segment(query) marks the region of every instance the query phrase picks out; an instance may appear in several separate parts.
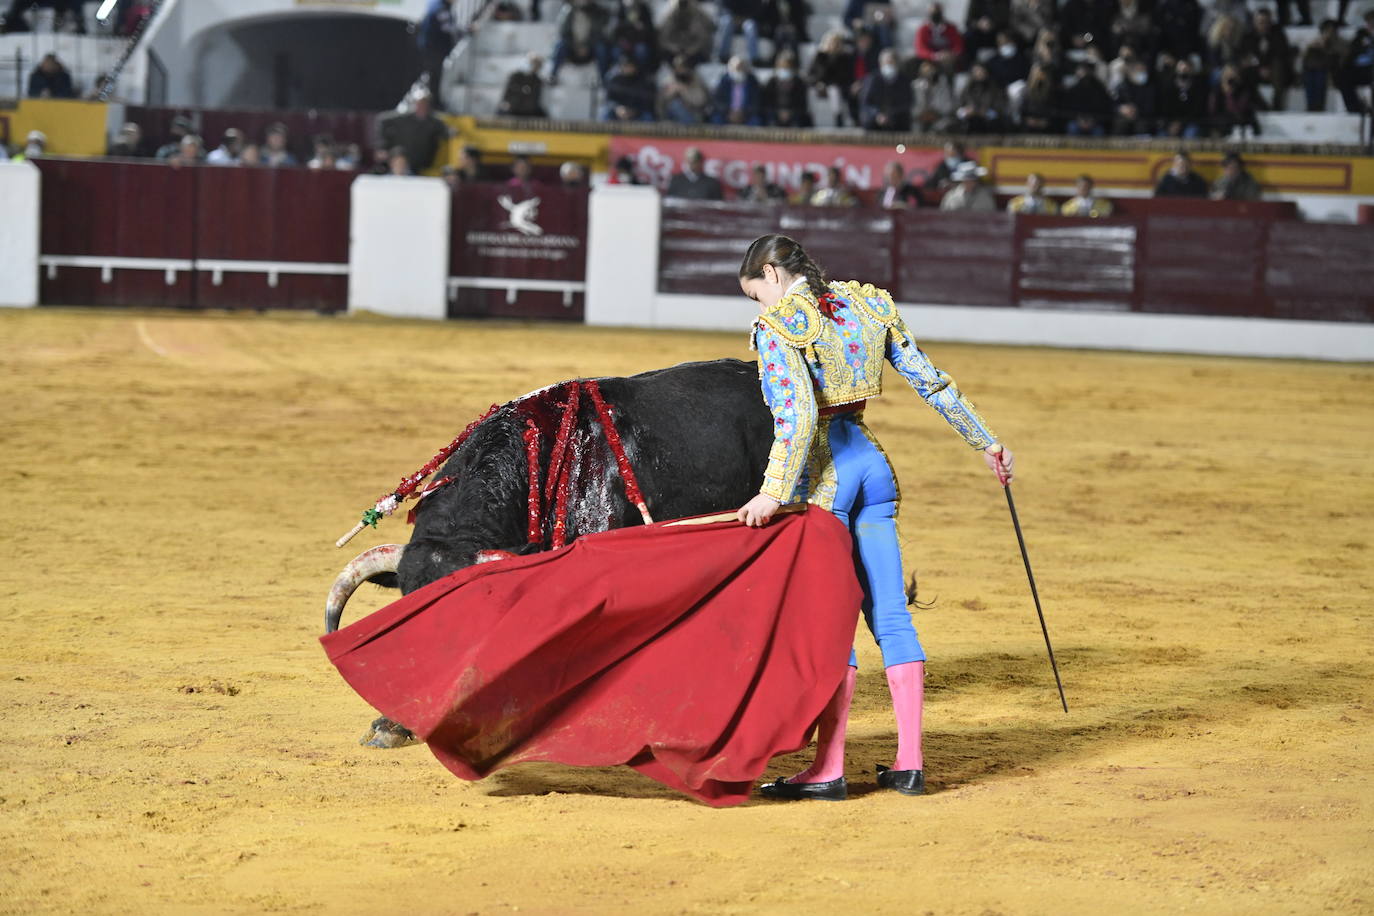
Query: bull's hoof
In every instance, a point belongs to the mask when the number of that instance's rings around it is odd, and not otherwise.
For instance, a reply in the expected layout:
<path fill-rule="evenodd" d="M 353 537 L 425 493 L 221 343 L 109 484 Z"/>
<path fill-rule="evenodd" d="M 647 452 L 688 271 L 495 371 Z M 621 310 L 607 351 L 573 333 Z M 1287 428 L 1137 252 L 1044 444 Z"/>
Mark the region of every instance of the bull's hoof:
<path fill-rule="evenodd" d="M 420 743 L 413 733 L 401 725 L 385 717 L 379 717 L 370 724 L 367 732 L 359 740 L 359 744 L 368 747 L 383 749 L 394 749 Z"/>

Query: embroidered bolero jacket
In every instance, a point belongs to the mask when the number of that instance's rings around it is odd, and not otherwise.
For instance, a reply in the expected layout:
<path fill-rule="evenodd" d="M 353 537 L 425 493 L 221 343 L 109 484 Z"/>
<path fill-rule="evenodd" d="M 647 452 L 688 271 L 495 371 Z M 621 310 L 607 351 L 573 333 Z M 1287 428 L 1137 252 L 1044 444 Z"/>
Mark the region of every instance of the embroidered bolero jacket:
<path fill-rule="evenodd" d="M 887 291 L 856 281 L 830 283 L 834 320 L 824 317 L 809 286 L 800 285 L 755 320 L 751 344 L 759 356 L 759 370 L 764 399 L 774 417 L 775 438 L 760 492 L 783 503 L 790 501 L 806 468 L 820 410 L 861 401 L 880 394 L 884 360 L 890 361 L 917 393 L 953 427 L 972 448 L 984 449 L 997 439 L 948 374 L 937 369 L 917 346 Z"/>

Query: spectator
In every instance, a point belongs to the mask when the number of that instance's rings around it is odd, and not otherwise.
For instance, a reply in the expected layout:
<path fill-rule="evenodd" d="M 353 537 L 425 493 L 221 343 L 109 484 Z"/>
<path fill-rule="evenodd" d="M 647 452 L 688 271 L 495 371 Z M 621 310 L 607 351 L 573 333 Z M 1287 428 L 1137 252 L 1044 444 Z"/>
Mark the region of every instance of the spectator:
<path fill-rule="evenodd" d="M 1012 0 L 1010 27 L 1022 42 L 1028 44 L 1035 42 L 1042 32 L 1054 33 L 1056 25 L 1056 17 L 1055 0 Z"/>
<path fill-rule="evenodd" d="M 1117 58 L 1108 63 L 1108 75 L 1106 80 L 1107 90 L 1115 96 L 1116 91 L 1121 84 L 1126 81 L 1131 65 L 1141 58 L 1132 46 L 1126 45 L 1120 48 Z"/>
<path fill-rule="evenodd" d="M 1294 82 L 1293 65 L 1293 51 L 1287 39 L 1284 29 L 1275 25 L 1272 12 L 1267 9 L 1260 9 L 1255 13 L 1252 51 L 1257 83 L 1270 85 L 1273 89 L 1273 100 L 1270 107 L 1278 112 L 1284 110 L 1287 92 Z"/>
<path fill-rule="evenodd" d="M 602 120 L 626 122 L 631 121 L 651 121 L 655 120 L 656 90 L 654 84 L 641 70 L 636 60 L 631 55 L 620 59 L 607 76 L 604 89 L 607 102 L 602 114 Z"/>
<path fill-rule="evenodd" d="M 32 98 L 74 99 L 77 95 L 71 75 L 54 53 L 47 53 L 31 73 L 28 81 L 27 96 Z"/>
<path fill-rule="evenodd" d="M 1222 71 L 1220 80 L 1212 91 L 1209 103 L 1209 112 L 1218 134 L 1224 137 L 1237 127 L 1248 128 L 1257 136 L 1262 132 L 1255 111 L 1260 103 L 1257 90 L 1253 85 L 1243 81 L 1236 67 L 1227 65 Z"/>
<path fill-rule="evenodd" d="M 1112 46 L 1118 48 L 1128 45 L 1138 48 L 1145 48 L 1153 45 L 1153 28 L 1150 16 L 1146 9 L 1145 0 L 1119 0 L 1116 11 L 1110 26 L 1109 40 Z"/>
<path fill-rule="evenodd" d="M 990 16 L 975 17 L 970 16 L 963 35 L 965 65 L 976 63 L 987 64 L 989 60 L 997 56 L 997 28 Z"/>
<path fill-rule="evenodd" d="M 193 125 L 189 118 L 180 115 L 173 118 L 169 130 L 172 141 L 158 148 L 154 157 L 161 160 L 168 160 L 179 153 L 181 140 L 186 136 L 194 131 Z"/>
<path fill-rule="evenodd" d="M 860 202 L 857 196 L 845 180 L 842 169 L 838 166 L 832 166 L 827 170 L 828 180 L 827 186 L 816 191 L 813 196 L 811 202 L 814 206 L 839 207 L 851 207 L 858 206 Z"/>
<path fill-rule="evenodd" d="M 138 158 L 144 155 L 142 147 L 142 132 L 140 126 L 133 122 L 126 122 L 121 128 L 115 139 L 107 148 L 106 156 L 126 158 Z"/>
<path fill-rule="evenodd" d="M 416 30 L 416 38 L 428 88 L 436 97 L 441 98 L 442 87 L 441 82 L 444 63 L 456 44 L 459 36 L 459 29 L 453 15 L 451 0 L 429 0 L 427 9 Z"/>
<path fill-rule="evenodd" d="M 535 52 L 529 52 L 526 69 L 513 71 L 508 77 L 497 113 L 514 117 L 528 117 L 547 118 L 547 112 L 542 102 L 543 81 L 540 75 L 544 62 L 542 57 Z"/>
<path fill-rule="evenodd" d="M 1177 60 L 1201 55 L 1203 51 L 1202 31 L 1203 9 L 1197 0 L 1159 0 L 1153 14 L 1158 37 L 1157 50 L 1169 54 Z"/>
<path fill-rule="evenodd" d="M 1044 193 L 1044 177 L 1035 171 L 1027 175 L 1026 192 L 1013 198 L 1007 204 L 1007 212 L 1028 215 L 1055 215 L 1059 212 L 1057 204 Z"/>
<path fill-rule="evenodd" d="M 559 71 L 566 62 L 578 65 L 595 64 L 598 76 L 604 78 L 611 64 L 610 48 L 603 39 L 606 29 L 606 14 L 596 0 L 566 0 L 559 16 L 557 27 L 558 37 L 554 47 L 548 85 L 557 85 Z"/>
<path fill-rule="evenodd" d="M 1059 38 L 1055 32 L 1048 30 L 1043 30 L 1037 38 L 1032 53 L 1032 70 L 1038 65 L 1048 73 L 1057 89 L 1062 85 L 1063 56 Z"/>
<path fill-rule="evenodd" d="M 1368 106 L 1364 106 L 1359 102 L 1358 87 L 1374 85 L 1374 8 L 1370 8 L 1363 15 L 1363 26 L 1357 31 L 1348 48 L 1342 90 L 1348 111 L 1368 110 Z"/>
<path fill-rule="evenodd" d="M 732 58 L 733 35 L 738 31 L 742 31 L 745 38 L 748 59 L 752 62 L 759 62 L 759 20 L 763 11 L 761 0 L 717 0 L 716 59 L 723 64 Z"/>
<path fill-rule="evenodd" d="M 454 173 L 455 184 L 464 185 L 476 184 L 485 181 L 487 177 L 481 161 L 481 150 L 475 146 L 466 145 L 460 150 L 459 161 Z"/>
<path fill-rule="evenodd" d="M 239 129 L 231 127 L 226 130 L 223 136 L 221 145 L 209 153 L 206 159 L 207 164 L 222 166 L 235 166 L 239 164 L 244 141 L 243 133 Z"/>
<path fill-rule="evenodd" d="M 953 73 L 958 66 L 964 51 L 964 42 L 963 37 L 954 25 L 946 21 L 942 4 L 937 2 L 931 4 L 928 19 L 919 26 L 915 40 L 915 56 L 921 60 L 931 60 L 948 73 Z"/>
<path fill-rule="evenodd" d="M 715 25 L 709 13 L 704 10 L 698 0 L 671 0 L 658 23 L 658 42 L 661 52 L 674 60 L 680 56 L 685 57 L 693 67 L 710 59 L 714 41 Z"/>
<path fill-rule="evenodd" d="M 394 176 L 410 176 L 414 174 L 411 163 L 404 147 L 398 145 L 391 148 L 388 158 L 388 174 Z"/>
<path fill-rule="evenodd" d="M 618 158 L 614 164 L 610 178 L 610 184 L 638 185 L 642 184 L 635 172 L 634 159 L 627 154 Z"/>
<path fill-rule="evenodd" d="M 940 133 L 947 132 L 953 123 L 956 106 L 956 100 L 952 78 L 932 61 L 926 60 L 919 63 L 917 75 L 913 83 L 913 110 L 915 114 L 915 126 L 917 130 Z"/>
<path fill-rule="evenodd" d="M 1115 3 L 1110 0 L 1064 0 L 1059 9 L 1058 26 L 1061 42 L 1074 64 L 1086 54 L 1087 46 L 1095 40 L 1104 41 L 1109 33 L 1114 14 Z"/>
<path fill-rule="evenodd" d="M 351 142 L 335 148 L 337 169 L 353 171 L 359 168 L 362 158 L 361 146 L 355 142 Z"/>
<path fill-rule="evenodd" d="M 382 147 L 378 147 L 373 150 L 372 163 L 368 170 L 368 174 L 375 175 L 387 175 L 391 174 L 391 151 Z"/>
<path fill-rule="evenodd" d="M 1163 123 L 1163 134 L 1178 138 L 1191 138 L 1199 136 L 1205 116 L 1207 100 L 1201 82 L 1193 73 L 1192 65 L 1186 60 L 1179 60 L 1175 67 L 1174 77 L 1163 87 L 1159 100 L 1159 110 Z"/>
<path fill-rule="evenodd" d="M 798 190 L 788 197 L 788 203 L 795 206 L 810 206 L 815 196 L 818 179 L 816 173 L 806 170 L 800 174 Z"/>
<path fill-rule="evenodd" d="M 1075 188 L 1075 196 L 1066 201 L 1059 210 L 1062 216 L 1074 216 L 1096 218 L 1110 217 L 1114 209 L 1110 201 L 1095 195 L 1095 183 L 1091 176 L 1084 174 L 1078 177 Z"/>
<path fill-rule="evenodd" d="M 1156 92 L 1151 82 L 1149 69 L 1143 60 L 1136 59 L 1130 64 L 1123 81 L 1113 93 L 1114 110 L 1113 133 L 1119 136 L 1134 135 L 1148 135 L 1153 133 L 1156 102 Z"/>
<path fill-rule="evenodd" d="M 749 183 L 739 191 L 738 200 L 755 203 L 780 203 L 786 201 L 786 196 L 782 189 L 768 180 L 765 166 L 756 163 L 751 170 Z"/>
<path fill-rule="evenodd" d="M 985 169 L 970 161 L 960 163 L 951 176 L 955 186 L 942 197 L 940 205 L 941 211 L 996 212 L 995 196 L 989 188 L 982 184 L 981 178 L 988 173 Z"/>
<path fill-rule="evenodd" d="M 188 167 L 200 165 L 205 157 L 203 143 L 200 137 L 195 134 L 188 134 L 180 140 L 177 152 L 168 159 L 169 164 L 178 167 Z"/>
<path fill-rule="evenodd" d="M 42 131 L 34 130 L 27 133 L 25 148 L 12 156 L 11 162 L 22 162 L 29 158 L 44 156 L 47 151 L 47 137 Z"/>
<path fill-rule="evenodd" d="M 1293 0 L 1277 0 L 1279 26 L 1286 27 L 1292 24 L 1291 11 Z M 1310 0 L 1296 0 L 1302 26 L 1313 26 L 1313 21 L 1310 8 Z"/>
<path fill-rule="evenodd" d="M 855 29 L 854 38 L 854 80 L 850 90 L 852 96 L 857 99 L 863 83 L 869 75 L 879 71 L 879 56 L 882 50 L 877 41 L 873 32 L 865 28 Z"/>
<path fill-rule="evenodd" d="M 1202 176 L 1193 170 L 1190 154 L 1180 149 L 1173 157 L 1171 167 L 1159 181 L 1154 190 L 1154 196 L 1162 198 L 1176 197 L 1189 198 L 1204 198 L 1208 196 L 1208 186 Z"/>
<path fill-rule="evenodd" d="M 714 91 L 712 121 L 718 124 L 726 124 L 759 126 L 762 122 L 761 98 L 762 89 L 743 57 L 735 56 L 730 59 L 726 73 L 722 75 Z"/>
<path fill-rule="evenodd" d="M 777 56 L 774 73 L 763 87 L 761 105 L 764 123 L 770 126 L 811 128 L 814 122 L 809 108 L 807 87 L 797 73 L 795 53 L 784 51 Z"/>
<path fill-rule="evenodd" d="M 1016 40 L 1013 33 L 1007 29 L 997 32 L 996 41 L 996 53 L 985 62 L 989 75 L 1004 90 L 1014 84 L 1025 80 L 1029 76 L 1030 62 Z"/>
<path fill-rule="evenodd" d="M 1058 103 L 1057 90 L 1050 70 L 1038 63 L 1033 65 L 1025 86 L 1019 97 L 1019 115 L 1022 129 L 1029 133 L 1053 133 L 1057 125 L 1057 109 Z"/>
<path fill-rule="evenodd" d="M 528 156 L 521 154 L 514 157 L 510 166 L 511 176 L 505 183 L 505 187 L 514 193 L 528 197 L 540 193 L 540 183 L 534 178 L 532 162 Z"/>
<path fill-rule="evenodd" d="M 657 34 L 653 26 L 651 12 L 644 0 L 630 0 L 622 6 L 622 11 L 612 30 L 612 59 L 620 60 L 628 56 L 634 59 L 640 72 L 652 76 L 660 66 L 660 54 Z"/>
<path fill-rule="evenodd" d="M 307 169 L 329 171 L 338 170 L 338 162 L 337 149 L 332 143 L 326 143 L 317 146 L 315 155 L 307 164 Z"/>
<path fill-rule="evenodd" d="M 28 0 L 12 0 L 8 11 L 0 20 L 0 34 L 27 32 L 31 30 L 23 14 L 41 4 L 53 7 L 55 15 L 53 27 L 55 32 L 59 30 L 66 20 L 70 19 L 77 34 L 87 34 L 83 8 L 84 0 Z"/>
<path fill-rule="evenodd" d="M 1260 185 L 1244 167 L 1241 157 L 1238 153 L 1230 152 L 1223 158 L 1222 173 L 1212 186 L 1210 197 L 1214 200 L 1230 200 L 1253 201 L 1261 199 Z"/>
<path fill-rule="evenodd" d="M 690 199 L 719 201 L 723 199 L 722 186 L 716 178 L 706 175 L 703 170 L 704 156 L 697 147 L 690 147 L 685 151 L 682 170 L 672 177 L 665 196 Z"/>
<path fill-rule="evenodd" d="M 560 185 L 566 190 L 585 190 L 588 186 L 586 170 L 581 164 L 573 161 L 565 161 L 559 168 Z"/>
<path fill-rule="evenodd" d="M 810 41 L 807 23 L 807 0 L 763 0 L 764 15 L 761 24 L 761 32 L 772 41 L 774 49 L 774 59 L 784 51 L 790 52 L 795 59 L 799 52 L 800 45 Z M 875 7 L 875 21 L 881 23 L 885 21 L 881 8 Z"/>
<path fill-rule="evenodd" d="M 661 118 L 681 124 L 700 124 L 708 115 L 711 94 L 702 80 L 691 57 L 680 53 L 674 60 L 670 73 L 659 93 L 659 113 Z"/>
<path fill-rule="evenodd" d="M 843 126 L 847 118 L 851 122 L 857 120 L 852 88 L 855 81 L 855 55 L 848 46 L 843 31 L 833 30 L 824 36 L 812 60 L 806 79 L 818 93 L 827 96 L 834 112 L 835 127 Z"/>
<path fill-rule="evenodd" d="M 1247 52 L 1246 24 L 1238 14 L 1226 14 L 1216 17 L 1208 31 L 1207 38 L 1209 69 L 1215 75 L 1227 66 L 1240 66 L 1243 62 L 1243 58 Z"/>
<path fill-rule="evenodd" d="M 447 126 L 432 114 L 432 95 L 423 90 L 415 94 L 413 113 L 394 115 L 383 122 L 381 129 L 382 145 L 388 148 L 402 147 L 407 164 L 414 173 L 421 173 L 431 168 L 440 148 L 448 140 L 449 132 Z"/>
<path fill-rule="evenodd" d="M 893 49 L 885 49 L 880 53 L 878 72 L 870 74 L 865 80 L 860 93 L 860 108 L 863 128 L 867 130 L 880 131 L 910 132 L 911 128 L 911 115 L 914 99 L 911 83 L 901 73 L 896 53 Z"/>
<path fill-rule="evenodd" d="M 298 161 L 287 148 L 288 138 L 288 130 L 284 123 L 278 122 L 267 127 L 264 138 L 265 142 L 262 157 L 263 164 L 270 167 L 293 167 L 298 165 Z"/>
<path fill-rule="evenodd" d="M 1067 128 L 1067 134 L 1076 136 L 1104 136 L 1111 117 L 1112 100 L 1101 80 L 1097 76 L 1094 66 L 1087 61 L 1082 61 L 1076 65 L 1074 82 L 1065 90 L 1061 102 L 1070 119 Z"/>
<path fill-rule="evenodd" d="M 263 165 L 261 146 L 256 144 L 250 143 L 243 146 L 239 164 L 244 167 L 257 167 Z"/>
<path fill-rule="evenodd" d="M 1332 19 L 1326 19 L 1320 24 L 1318 37 L 1308 44 L 1302 53 L 1301 65 L 1308 112 L 1326 111 L 1326 95 L 1333 76 L 1338 74 L 1346 51 L 1346 44 L 1338 37 L 1339 23 Z"/>
<path fill-rule="evenodd" d="M 955 183 L 954 174 L 959 168 L 967 163 L 972 164 L 972 160 L 968 157 L 964 145 L 957 141 L 946 141 L 943 148 L 944 156 L 927 178 L 924 184 L 925 190 L 950 189 Z"/>
<path fill-rule="evenodd" d="M 967 133 L 995 133 L 1002 129 L 1009 104 L 1005 90 L 991 79 L 988 69 L 982 64 L 975 64 L 970 68 L 969 79 L 959 97 L 955 114 L 960 129 Z"/>
<path fill-rule="evenodd" d="M 884 182 L 877 195 L 876 200 L 879 206 L 886 210 L 916 209 L 925 206 L 924 198 L 919 188 L 905 180 L 905 169 L 899 161 L 894 160 L 887 163 L 884 169 Z"/>

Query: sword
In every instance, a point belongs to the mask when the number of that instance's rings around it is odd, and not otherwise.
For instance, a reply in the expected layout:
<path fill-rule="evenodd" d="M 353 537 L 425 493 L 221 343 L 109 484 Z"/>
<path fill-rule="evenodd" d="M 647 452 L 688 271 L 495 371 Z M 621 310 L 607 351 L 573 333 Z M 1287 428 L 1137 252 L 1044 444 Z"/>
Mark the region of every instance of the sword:
<path fill-rule="evenodd" d="M 996 473 L 1003 486 L 1033 598 L 1064 712 L 1069 713 L 1065 695 L 1034 578 L 1012 493 L 1009 479 L 1005 476 L 1001 460 L 1001 453 L 999 448 Z"/>

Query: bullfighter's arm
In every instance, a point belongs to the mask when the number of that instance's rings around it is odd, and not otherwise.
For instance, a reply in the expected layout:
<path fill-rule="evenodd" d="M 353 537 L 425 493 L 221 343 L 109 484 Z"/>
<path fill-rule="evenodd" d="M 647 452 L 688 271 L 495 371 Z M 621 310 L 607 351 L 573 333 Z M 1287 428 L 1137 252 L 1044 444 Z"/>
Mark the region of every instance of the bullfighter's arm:
<path fill-rule="evenodd" d="M 760 378 L 764 400 L 774 417 L 774 439 L 760 492 L 780 503 L 789 503 L 805 468 L 817 423 L 817 407 L 811 377 L 802 354 L 795 346 L 789 344 L 770 326 L 761 322 L 756 332 L 755 341 L 759 356 Z"/>
<path fill-rule="evenodd" d="M 898 371 L 927 403 L 938 412 L 971 447 L 982 450 L 997 442 L 997 438 L 969 400 L 959 391 L 952 377 L 935 367 L 917 345 L 904 321 L 899 318 L 889 326 L 888 345 L 888 359 Z"/>

